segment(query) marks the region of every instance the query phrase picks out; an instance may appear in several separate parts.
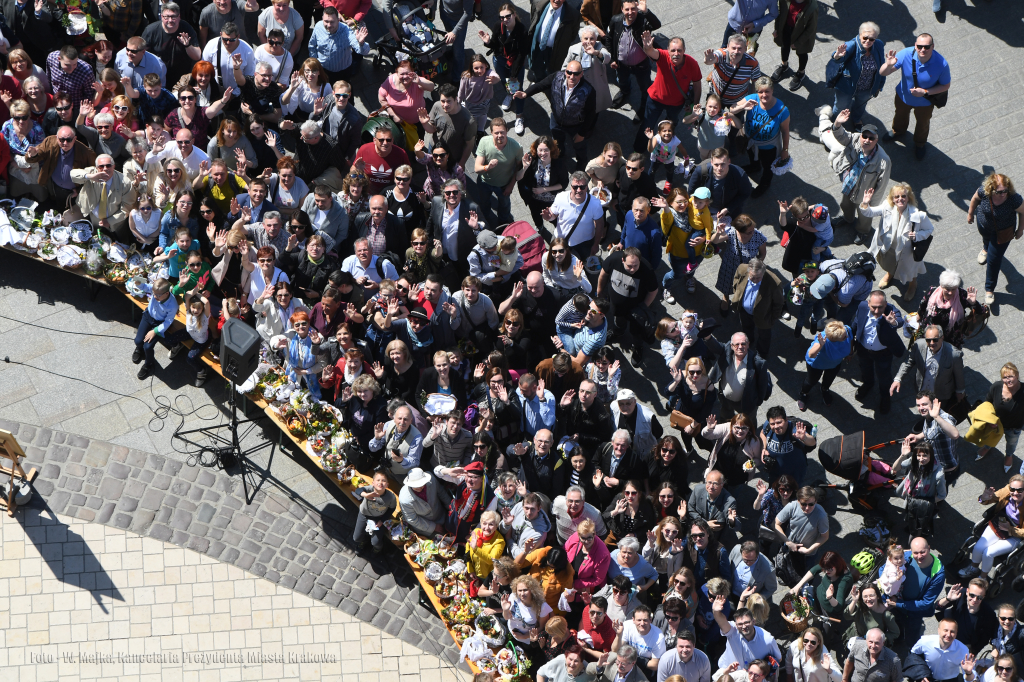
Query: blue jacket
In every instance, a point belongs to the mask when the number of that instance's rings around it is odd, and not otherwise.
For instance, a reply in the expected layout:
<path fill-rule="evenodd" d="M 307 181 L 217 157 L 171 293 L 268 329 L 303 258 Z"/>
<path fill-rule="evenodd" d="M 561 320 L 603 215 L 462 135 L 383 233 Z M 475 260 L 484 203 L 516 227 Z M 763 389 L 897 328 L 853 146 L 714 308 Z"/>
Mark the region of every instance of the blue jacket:
<path fill-rule="evenodd" d="M 903 326 L 904 321 L 900 311 L 891 304 L 887 303 L 883 316 L 888 315 L 890 311 L 894 312 L 898 323 L 894 327 L 881 319 L 878 325 L 877 330 L 879 342 L 896 357 L 902 357 L 905 351 L 905 345 L 898 331 Z M 870 312 L 867 300 L 860 302 L 856 315 L 854 329 L 854 337 L 861 345 L 867 319 Z"/>
<path fill-rule="evenodd" d="M 836 89 L 846 94 L 853 94 L 861 74 L 863 50 L 858 37 L 846 42 L 846 54 L 843 60 L 834 60 L 835 50 L 831 53 L 830 67 L 842 69 L 846 59 L 851 58 L 843 72 L 843 76 L 836 85 Z M 884 41 L 876 40 L 873 44 L 871 49 L 877 68 L 885 63 Z M 884 86 L 885 78 L 876 72 L 870 91 L 872 97 L 876 96 Z"/>
<path fill-rule="evenodd" d="M 938 557 L 933 553 L 933 561 L 930 569 L 930 573 L 922 587 L 922 593 L 917 600 L 909 601 L 900 600 L 896 601 L 896 608 L 902 609 L 908 613 L 925 617 L 933 614 L 935 603 L 938 599 L 944 585 L 945 579 L 944 567 Z M 906 550 L 904 558 L 908 570 L 912 570 L 909 563 L 913 561 L 911 550 Z"/>

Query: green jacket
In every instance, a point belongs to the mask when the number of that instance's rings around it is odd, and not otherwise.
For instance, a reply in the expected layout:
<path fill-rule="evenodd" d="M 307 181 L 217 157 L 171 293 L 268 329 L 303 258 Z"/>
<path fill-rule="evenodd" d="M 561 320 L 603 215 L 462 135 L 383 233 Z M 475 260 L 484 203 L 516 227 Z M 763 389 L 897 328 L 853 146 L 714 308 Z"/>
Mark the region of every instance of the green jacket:
<path fill-rule="evenodd" d="M 791 38 L 791 47 L 797 55 L 810 54 L 816 42 L 817 9 L 817 0 L 806 0 L 805 6 L 797 17 Z M 779 0 L 779 12 L 775 22 L 775 44 L 782 46 L 782 36 L 788 17 L 790 5 L 790 0 Z"/>

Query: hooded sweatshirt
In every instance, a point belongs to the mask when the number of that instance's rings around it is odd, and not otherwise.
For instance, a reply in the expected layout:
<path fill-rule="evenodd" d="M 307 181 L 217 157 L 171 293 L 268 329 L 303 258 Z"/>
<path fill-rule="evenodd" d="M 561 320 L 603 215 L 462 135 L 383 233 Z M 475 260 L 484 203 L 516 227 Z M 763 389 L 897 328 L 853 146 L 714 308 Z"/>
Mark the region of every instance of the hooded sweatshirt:
<path fill-rule="evenodd" d="M 540 509 L 538 516 L 532 522 L 526 519 L 523 503 L 519 502 L 512 510 L 513 519 L 510 525 L 503 520 L 499 525 L 499 529 L 505 538 L 511 554 L 514 557 L 525 551 L 526 542 L 532 538 L 536 539 L 535 547 L 543 546 L 546 541 L 547 535 L 551 528 L 551 523 L 546 513 Z"/>

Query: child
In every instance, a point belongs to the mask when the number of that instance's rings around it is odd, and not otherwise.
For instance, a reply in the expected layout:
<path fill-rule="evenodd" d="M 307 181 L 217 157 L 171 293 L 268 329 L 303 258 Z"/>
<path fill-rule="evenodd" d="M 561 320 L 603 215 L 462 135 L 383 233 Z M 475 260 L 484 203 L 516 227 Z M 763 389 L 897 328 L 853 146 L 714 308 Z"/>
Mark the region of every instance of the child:
<path fill-rule="evenodd" d="M 199 287 L 200 292 L 212 299 L 212 295 L 216 288 L 216 284 L 211 272 L 209 264 L 203 261 L 200 251 L 188 251 L 187 256 L 187 267 L 180 270 L 178 282 L 173 285 L 171 290 L 174 295 L 183 295 Z"/>
<path fill-rule="evenodd" d="M 472 363 L 467 360 L 462 349 L 458 347 L 452 347 L 447 350 L 450 366 L 450 372 L 462 377 L 465 382 L 469 382 L 472 369 Z"/>
<path fill-rule="evenodd" d="M 905 560 L 904 549 L 899 545 L 890 545 L 887 554 L 887 559 L 877 581 L 879 589 L 888 597 L 895 597 L 900 593 L 905 577 Z"/>
<path fill-rule="evenodd" d="M 800 264 L 802 272 L 791 284 L 791 301 L 797 308 L 797 319 L 794 334 L 795 338 L 800 338 L 805 327 L 814 331 L 818 326 L 818 322 L 825 320 L 825 306 L 824 301 L 816 298 L 810 294 L 810 286 L 820 275 L 819 263 L 813 259 Z"/>
<path fill-rule="evenodd" d="M 149 73 L 143 79 L 143 91 L 139 92 L 130 83 L 125 86 L 125 95 L 138 102 L 136 112 L 141 121 L 149 121 L 154 114 L 164 118 L 171 112 L 178 108 L 178 100 L 172 92 L 162 86 L 159 75 L 155 73 Z"/>
<path fill-rule="evenodd" d="M 516 266 L 520 256 L 517 248 L 518 244 L 516 238 L 509 236 L 501 239 L 499 243 L 499 261 L 500 259 L 499 274 L 505 275 L 509 274 L 516 270 Z"/>
<path fill-rule="evenodd" d="M 211 317 L 211 311 L 209 299 L 204 294 L 200 293 L 198 287 L 192 291 L 185 294 L 186 318 L 185 329 L 175 333 L 167 340 L 177 342 L 170 350 L 168 356 L 172 360 L 186 348 L 182 342 L 191 337 L 192 346 L 187 355 L 186 360 L 196 371 L 195 387 L 201 387 L 207 379 L 207 369 L 200 357 L 209 344 L 210 336 L 209 324 Z"/>
<path fill-rule="evenodd" d="M 368 536 L 374 553 L 381 553 L 391 541 L 387 531 L 382 522 L 391 518 L 397 507 L 398 500 L 395 494 L 388 489 L 388 479 L 384 469 L 378 468 L 374 471 L 372 484 L 356 489 L 353 494 L 360 502 L 352 538 L 359 550 L 365 550 Z M 371 523 L 374 527 L 372 531 L 369 530 Z"/>
<path fill-rule="evenodd" d="M 168 279 L 174 279 L 179 278 L 180 272 L 186 268 L 190 252 L 201 250 L 199 242 L 191 237 L 191 233 L 187 227 L 179 227 L 175 233 L 175 242 L 168 250 L 153 258 L 154 262 L 168 261 Z"/>
<path fill-rule="evenodd" d="M 684 277 L 687 281 L 687 293 L 694 293 L 696 284 L 693 275 L 700 262 L 707 254 L 708 244 L 714 233 L 714 226 L 709 209 L 710 201 L 710 190 L 706 187 L 697 187 L 692 197 L 688 197 L 683 187 L 675 187 L 668 193 L 667 204 L 661 215 L 662 230 L 666 237 L 666 251 L 669 255 L 670 269 L 662 279 L 665 302 L 675 304 L 675 299 L 671 292 L 670 286 L 676 277 Z"/>
<path fill-rule="evenodd" d="M 675 123 L 670 120 L 664 120 L 658 123 L 657 135 L 649 127 L 645 131 L 645 135 L 649 138 L 648 149 L 651 153 L 650 157 L 651 163 L 647 173 L 653 176 L 659 164 L 666 166 L 667 178 L 671 178 L 674 170 L 676 150 L 682 142 L 674 135 Z"/>
<path fill-rule="evenodd" d="M 488 112 L 494 93 L 493 84 L 500 82 L 500 78 L 490 66 L 484 56 L 480 54 L 474 54 L 470 60 L 470 68 L 464 72 L 461 76 L 457 97 L 459 101 L 477 121 L 478 129 L 477 136 L 478 140 L 482 137 L 489 119 Z"/>
<path fill-rule="evenodd" d="M 817 235 L 812 247 L 812 254 L 816 256 L 816 260 L 821 260 L 821 253 L 825 251 L 832 242 L 834 237 L 828 210 L 825 206 L 818 204 L 810 207 L 810 214 L 812 226 L 814 227 Z"/>
<path fill-rule="evenodd" d="M 682 123 L 689 125 L 694 125 L 697 130 L 697 144 L 700 155 L 702 161 L 708 159 L 714 149 L 728 146 L 728 136 L 731 127 L 740 128 L 740 121 L 727 110 L 723 113 L 723 105 L 719 96 L 710 92 L 703 108 L 697 104 L 693 109 L 693 113 L 683 118 Z"/>
<path fill-rule="evenodd" d="M 161 213 L 155 209 L 155 204 L 152 198 L 147 194 L 141 194 L 136 205 L 129 214 L 129 228 L 143 250 L 152 250 L 156 243 L 159 236 L 161 217 Z"/>
<path fill-rule="evenodd" d="M 304 381 L 312 398 L 317 401 L 322 400 L 318 376 L 322 368 L 317 358 L 322 338 L 316 329 L 310 327 L 309 314 L 304 311 L 296 311 L 291 316 L 289 321 L 293 327 L 284 334 L 272 337 L 270 344 L 271 348 L 285 350 L 285 366 L 290 380 L 297 385 Z"/>

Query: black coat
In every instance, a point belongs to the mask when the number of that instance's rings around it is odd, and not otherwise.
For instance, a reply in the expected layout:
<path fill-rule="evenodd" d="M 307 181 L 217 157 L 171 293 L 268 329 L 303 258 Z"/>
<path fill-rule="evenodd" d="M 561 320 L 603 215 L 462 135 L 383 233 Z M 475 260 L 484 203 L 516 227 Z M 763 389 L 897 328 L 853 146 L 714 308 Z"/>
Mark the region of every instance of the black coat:
<path fill-rule="evenodd" d="M 364 451 L 368 451 L 369 442 L 374 438 L 374 426 L 379 423 L 386 423 L 389 419 L 387 412 L 387 401 L 383 396 L 374 397 L 365 407 L 362 401 L 355 397 L 346 402 L 339 399 L 334 405 L 342 412 L 341 425 L 348 429 Z"/>
<path fill-rule="evenodd" d="M 605 477 L 611 476 L 619 481 L 618 485 L 610 487 L 602 483 L 596 487 L 597 500 L 594 504 L 600 508 L 606 507 L 622 490 L 628 480 L 643 479 L 646 473 L 646 467 L 641 457 L 631 449 L 624 457 L 613 474 L 610 473 L 613 448 L 611 442 L 604 442 L 597 450 L 592 459 L 595 463 L 595 468 L 601 471 Z"/>
<path fill-rule="evenodd" d="M 570 96 L 570 102 L 579 97 L 585 98 L 582 107 L 583 121 L 565 121 L 563 117 L 566 106 L 565 99 L 555 96 L 554 85 L 556 80 L 565 81 L 565 72 L 560 69 L 549 74 L 544 78 L 533 83 L 525 91 L 527 96 L 531 97 L 540 92 L 546 92 L 551 106 L 551 118 L 562 128 L 577 128 L 579 134 L 585 137 L 589 137 L 595 126 L 598 114 L 596 103 L 597 98 L 595 88 L 584 77 Z M 568 4 L 562 7 L 567 8 Z"/>
<path fill-rule="evenodd" d="M 483 215 L 478 206 L 464 196 L 459 205 L 459 222 L 456 251 L 459 260 L 465 262 L 470 252 L 476 245 L 476 237 L 474 231 L 468 224 L 470 210 L 476 213 L 479 217 Z M 443 196 L 434 196 L 432 202 L 427 223 L 427 232 L 435 239 L 441 241 L 444 245 L 444 212 L 446 208 Z M 448 252 L 444 250 L 445 258 Z M 468 272 L 468 264 L 465 268 Z"/>
<path fill-rule="evenodd" d="M 431 366 L 425 369 L 421 375 L 416 390 L 417 401 L 423 393 L 429 394 L 438 392 L 438 375 L 437 370 Z M 460 375 L 453 371 L 449 371 L 449 383 L 451 390 L 451 395 L 457 399 L 460 408 L 466 406 L 466 391 L 464 381 Z"/>
<path fill-rule="evenodd" d="M 977 624 L 972 626 L 972 620 L 967 607 L 966 586 L 964 592 L 956 602 L 951 603 L 943 610 L 937 609 L 935 614 L 936 620 L 951 619 L 957 622 L 958 626 L 957 639 L 966 645 L 972 654 L 977 655 L 989 642 L 996 633 L 999 626 L 999 622 L 995 611 L 987 602 L 983 602 L 977 615 Z"/>
<path fill-rule="evenodd" d="M 483 45 L 488 48 L 487 54 L 494 54 L 499 61 L 503 60 L 511 66 L 510 71 L 513 75 L 518 74 L 528 56 L 530 47 L 530 36 L 525 25 L 517 14 L 515 26 L 509 34 L 503 35 L 501 21 L 491 30 L 491 40 Z"/>
<path fill-rule="evenodd" d="M 625 513 L 613 516 L 612 514 L 618 501 L 624 497 L 620 491 L 610 502 L 603 511 L 602 516 L 609 531 L 617 540 L 629 535 L 635 536 L 642 544 L 646 543 L 646 534 L 648 530 L 652 530 L 659 520 L 654 507 L 646 497 L 640 497 L 639 507 L 633 520 L 633 526 L 630 530 L 623 521 L 627 518 Z"/>
<path fill-rule="evenodd" d="M 628 29 L 624 24 L 624 18 L 622 14 L 618 14 L 612 17 L 610 21 L 608 35 L 608 49 L 612 56 L 613 62 L 617 60 L 619 53 L 619 43 L 626 30 L 630 31 L 636 44 L 642 48 L 643 44 L 642 39 L 643 32 L 648 31 L 654 32 L 662 26 L 660 21 L 651 10 L 644 12 L 639 12 L 635 21 Z"/>
<path fill-rule="evenodd" d="M 652 492 L 656 492 L 664 482 L 671 482 L 676 486 L 679 496 L 685 499 L 689 494 L 688 471 L 688 464 L 685 452 L 679 452 L 668 466 L 664 465 L 660 457 L 649 457 L 646 463 L 648 486 Z"/>
<path fill-rule="evenodd" d="M 567 2 L 562 5 L 559 27 L 556 32 L 549 63 L 548 69 L 558 70 L 565 59 L 570 48 L 579 41 L 578 33 L 581 19 L 578 7 L 573 7 L 572 3 Z M 544 13 L 546 7 L 550 4 L 549 0 L 532 0 L 531 5 L 531 11 L 528 48 L 533 45 L 535 34 L 539 27 L 539 22 Z"/>
<path fill-rule="evenodd" d="M 527 453 L 519 457 L 520 467 L 518 479 L 525 482 L 528 490 L 544 494 L 551 500 L 558 496 L 563 494 L 568 486 L 568 475 L 571 467 L 568 461 L 553 447 L 547 457 L 539 461 L 535 455 L 533 445 L 529 444 Z"/>
<path fill-rule="evenodd" d="M 731 164 L 725 180 L 723 189 L 724 199 L 712 195 L 712 208 L 714 213 L 723 208 L 728 209 L 729 215 L 734 218 L 743 212 L 743 207 L 752 192 L 752 186 L 749 178 L 737 164 Z M 691 196 L 698 187 L 711 187 L 713 177 L 710 158 L 697 166 L 693 171 L 688 182 L 688 191 Z"/>
<path fill-rule="evenodd" d="M 308 257 L 304 249 L 297 249 L 292 252 L 282 252 L 277 260 L 277 267 L 287 273 L 293 286 L 299 289 L 323 292 L 328 283 L 328 278 L 331 273 L 339 269 L 339 264 L 335 258 L 325 255 L 319 264 L 313 263 Z"/>
<path fill-rule="evenodd" d="M 588 457 L 592 457 L 600 445 L 609 441 L 613 432 L 612 418 L 609 410 L 595 399 L 589 409 L 583 407 L 577 395 L 573 397 L 571 404 L 567 407 L 558 406 L 556 413 L 557 429 L 556 442 L 560 441 L 562 436 L 572 437 L 578 434 L 578 442 Z"/>
<path fill-rule="evenodd" d="M 385 224 L 386 250 L 397 254 L 400 258 L 404 258 L 406 251 L 409 246 L 408 234 L 401 224 L 397 217 L 391 214 L 385 214 Z M 349 231 L 348 239 L 354 244 L 355 239 L 366 238 L 370 228 L 371 215 L 368 211 L 360 214 L 356 217 L 354 225 Z M 403 263 L 395 263 L 396 269 Z M 354 249 L 346 252 L 354 252 Z"/>
<path fill-rule="evenodd" d="M 539 159 L 534 156 L 525 174 L 518 184 L 520 194 L 525 203 L 529 204 L 534 201 L 540 201 L 532 191 L 537 187 L 536 174 L 539 163 Z M 563 188 L 553 193 L 555 194 L 566 189 L 569 183 L 569 174 L 564 159 L 560 157 L 552 159 L 549 176 L 549 186 L 559 186 Z"/>

